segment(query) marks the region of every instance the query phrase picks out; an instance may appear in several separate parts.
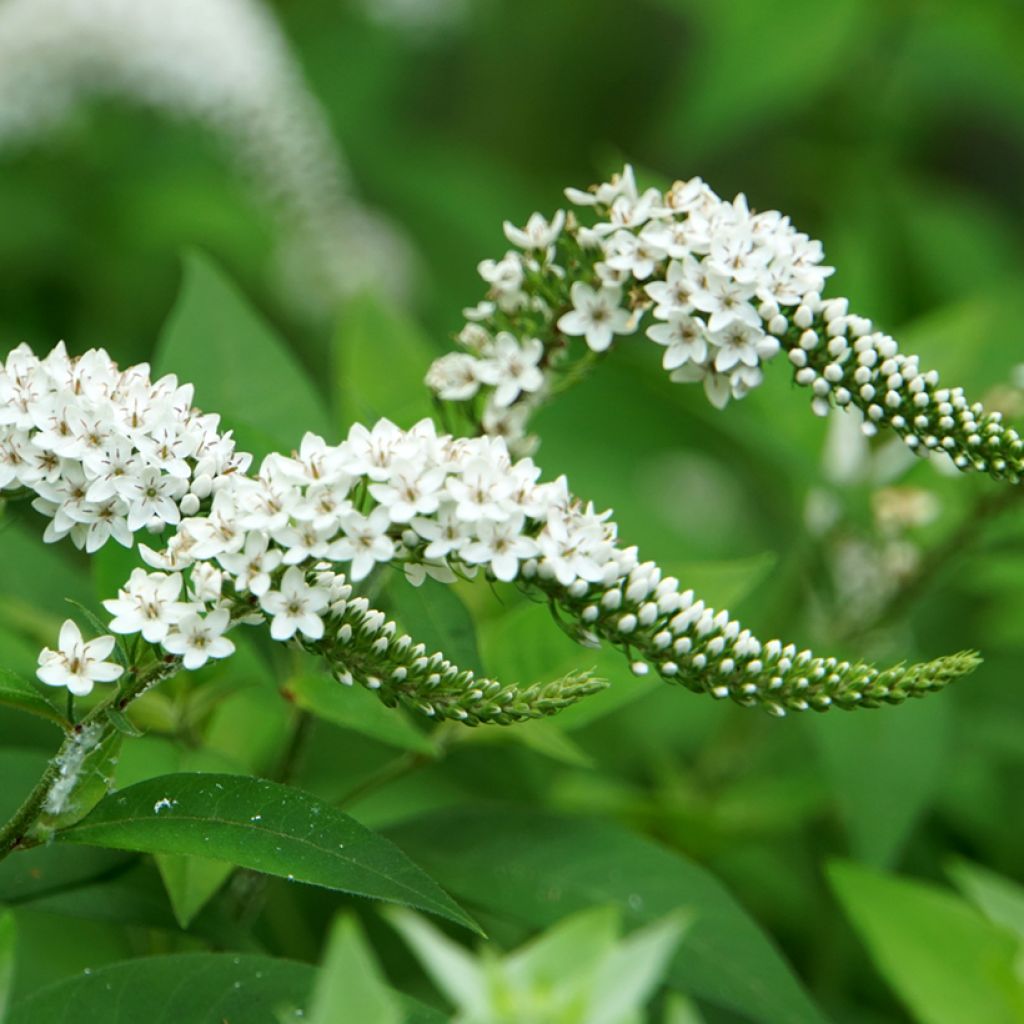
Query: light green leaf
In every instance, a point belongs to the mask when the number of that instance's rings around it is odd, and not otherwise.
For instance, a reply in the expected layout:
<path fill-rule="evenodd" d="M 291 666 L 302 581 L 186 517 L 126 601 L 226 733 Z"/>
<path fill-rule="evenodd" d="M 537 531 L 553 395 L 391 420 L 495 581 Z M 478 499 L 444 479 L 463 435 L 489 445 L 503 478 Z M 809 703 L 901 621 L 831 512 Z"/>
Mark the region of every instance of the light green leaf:
<path fill-rule="evenodd" d="M 335 808 L 299 790 L 251 777 L 197 773 L 171 775 L 145 781 L 107 797 L 85 820 L 58 835 L 57 841 L 155 853 L 183 854 L 221 860 L 257 871 L 344 892 L 416 906 L 477 931 L 475 923 L 427 876 L 396 847 Z"/>
<path fill-rule="evenodd" d="M 41 692 L 39 686 L 28 681 L 9 669 L 0 667 L 0 705 L 16 708 L 46 719 L 62 727 L 67 724 L 65 717 L 55 704 Z"/>
<path fill-rule="evenodd" d="M 392 612 L 404 631 L 408 632 L 415 641 L 425 644 L 429 653 L 439 651 L 460 668 L 483 674 L 477 642 L 475 625 L 466 606 L 450 586 L 428 579 L 419 587 L 413 587 L 402 578 L 398 578 L 388 587 L 388 597 Z"/>
<path fill-rule="evenodd" d="M 224 427 L 235 429 L 240 446 L 260 456 L 272 451 L 296 448 L 306 430 L 330 436 L 332 427 L 322 397 L 289 350 L 210 259 L 197 251 L 185 254 L 182 292 L 161 334 L 154 360 L 155 373 L 176 373 L 181 381 L 195 384 L 197 407 L 222 416 Z"/>
<path fill-rule="evenodd" d="M 324 720 L 358 732 L 392 746 L 431 756 L 437 756 L 437 745 L 413 724 L 402 708 L 387 709 L 370 691 L 358 686 L 344 686 L 328 676 L 308 674 L 291 679 L 285 687 L 285 693 L 297 706 Z"/>
<path fill-rule="evenodd" d="M 7 909 L 0 908 L 0 1021 L 7 1020 L 6 1014 L 9 1003 L 14 975 L 16 948 L 16 924 L 13 912 Z"/>
<path fill-rule="evenodd" d="M 989 920 L 1008 929 L 1024 940 L 1024 888 L 1010 879 L 964 860 L 957 859 L 948 866 L 947 872 L 960 890 Z"/>
<path fill-rule="evenodd" d="M 598 966 L 611 954 L 619 935 L 621 915 L 615 906 L 589 908 L 564 919 L 506 958 L 501 970 L 515 987 L 542 991 L 554 989 L 567 981 L 588 990 L 594 982 Z"/>
<path fill-rule="evenodd" d="M 778 555 L 770 550 L 745 558 L 713 561 L 687 562 L 673 563 L 666 566 L 666 572 L 678 578 L 683 589 L 692 588 L 698 598 L 704 601 L 708 606 L 720 609 L 734 607 L 769 577 L 778 562 Z"/>
<path fill-rule="evenodd" d="M 1024 1019 L 1024 991 L 1013 969 L 1019 944 L 1010 933 L 992 923 L 960 897 L 922 883 L 890 876 L 854 864 L 834 863 L 828 868 L 831 885 L 868 950 L 879 972 L 884 976 L 920 1024 L 1012 1024 Z"/>
<path fill-rule="evenodd" d="M 852 851 L 860 860 L 881 868 L 893 864 L 923 813 L 935 795 L 943 777 L 942 768 L 948 759 L 952 705 L 944 701 L 921 701 L 906 705 L 896 714 L 823 716 L 805 724 L 818 751 L 849 838 Z"/>
<path fill-rule="evenodd" d="M 388 833 L 460 898 L 533 929 L 547 926 L 573 912 L 601 904 L 617 905 L 631 926 L 651 923 L 684 906 L 694 914 L 694 922 L 668 972 L 669 983 L 685 992 L 764 1024 L 822 1024 L 822 1017 L 770 940 L 711 874 L 684 858 L 614 825 L 501 806 L 461 808 L 439 812 L 396 827 Z"/>
<path fill-rule="evenodd" d="M 384 915 L 412 949 L 439 990 L 466 1015 L 471 1017 L 485 1014 L 489 1005 L 487 979 L 476 959 L 462 947 L 449 938 L 445 934 L 415 913 L 398 908 L 390 908 L 384 911 Z"/>
<path fill-rule="evenodd" d="M 587 1019 L 590 1024 L 618 1024 L 626 1015 L 641 1010 L 653 995 L 661 982 L 669 962 L 679 946 L 688 925 L 688 917 L 684 911 L 676 911 L 630 935 L 613 950 L 599 971 L 594 992 L 590 1000 L 591 1011 Z"/>
<path fill-rule="evenodd" d="M 632 676 L 622 655 L 608 646 L 599 651 L 582 647 L 557 628 L 547 607 L 541 604 L 523 603 L 503 615 L 481 622 L 479 626 L 480 645 L 487 672 L 495 678 L 529 684 L 543 679 L 558 678 L 577 671 L 594 670 L 596 676 L 611 682 L 607 688 L 560 712 L 556 722 L 560 730 L 571 731 L 606 715 L 665 685 L 657 678 L 639 678 Z"/>
<path fill-rule="evenodd" d="M 369 423 L 384 415 L 405 428 L 433 413 L 430 393 L 424 383 L 424 377 L 431 363 L 440 353 L 425 337 L 417 326 L 402 314 L 400 310 L 368 292 L 354 298 L 346 305 L 334 337 L 333 348 L 334 361 L 333 372 L 335 396 L 345 423 L 357 421 Z"/>
<path fill-rule="evenodd" d="M 704 1024 L 704 1019 L 695 1005 L 685 997 L 674 992 L 666 1001 L 663 1024 Z"/>
<path fill-rule="evenodd" d="M 593 758 L 557 724 L 549 719 L 535 719 L 518 723 L 511 729 L 476 730 L 464 738 L 460 735 L 461 742 L 486 743 L 515 743 L 558 762 L 575 767 L 590 768 L 594 765 Z"/>
<path fill-rule="evenodd" d="M 355 1024 L 403 1024 L 403 1014 L 393 993 L 388 989 L 375 958 L 356 919 L 349 914 L 336 919 L 330 934 L 326 951 L 305 1017 L 309 1024 Z"/>

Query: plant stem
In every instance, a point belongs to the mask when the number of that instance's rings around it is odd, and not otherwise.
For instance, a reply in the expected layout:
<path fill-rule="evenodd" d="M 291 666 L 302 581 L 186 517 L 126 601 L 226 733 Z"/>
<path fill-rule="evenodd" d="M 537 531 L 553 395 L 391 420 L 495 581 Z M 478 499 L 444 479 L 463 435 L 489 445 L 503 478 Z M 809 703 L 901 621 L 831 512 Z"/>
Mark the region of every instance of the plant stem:
<path fill-rule="evenodd" d="M 39 844 L 38 838 L 32 836 L 32 830 L 41 817 L 47 796 L 60 771 L 60 764 L 84 729 L 96 722 L 101 723 L 102 731 L 97 742 L 101 742 L 116 728 L 106 717 L 107 710 L 114 709 L 121 711 L 148 689 L 177 672 L 180 665 L 177 658 L 171 662 L 159 662 L 144 672 L 132 673 L 117 693 L 88 712 L 79 723 L 67 730 L 65 738 L 57 752 L 50 760 L 40 779 L 10 820 L 0 828 L 0 862 L 17 849 L 27 849 Z"/>

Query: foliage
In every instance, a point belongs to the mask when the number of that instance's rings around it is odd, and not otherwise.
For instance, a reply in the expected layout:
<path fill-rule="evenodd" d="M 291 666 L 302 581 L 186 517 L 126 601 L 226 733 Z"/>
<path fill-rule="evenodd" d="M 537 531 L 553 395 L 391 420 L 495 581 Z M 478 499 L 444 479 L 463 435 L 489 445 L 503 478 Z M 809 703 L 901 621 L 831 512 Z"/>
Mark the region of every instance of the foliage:
<path fill-rule="evenodd" d="M 605 947 L 566 941 L 554 987 L 595 999 L 594 963 L 663 926 L 665 966 L 627 1007 L 659 1021 L 984 1021 L 1021 1019 L 1021 747 L 1021 511 L 989 480 L 945 478 L 886 444 L 813 419 L 782 374 L 721 414 L 664 377 L 652 345 L 623 349 L 535 419 L 545 480 L 565 471 L 577 493 L 615 510 L 621 533 L 713 605 L 737 609 L 752 629 L 880 663 L 970 647 L 986 658 L 972 679 L 924 702 L 862 714 L 775 721 L 633 677 L 617 652 L 584 650 L 552 627 L 548 610 L 508 584 L 413 588 L 386 579 L 378 601 L 403 629 L 478 674 L 527 683 L 592 671 L 611 685 L 552 719 L 488 731 L 438 724 L 334 683 L 314 657 L 247 632 L 235 656 L 149 689 L 122 714 L 101 709 L 102 693 L 76 702 L 79 722 L 94 713 L 109 740 L 91 780 L 115 774 L 118 790 L 58 842 L 18 850 L 0 864 L 0 1003 L 11 1022 L 165 1019 L 187 1021 L 367 1020 L 367 1024 L 445 1019 L 453 968 L 420 971 L 443 951 L 471 977 L 511 978 L 522 956 L 528 991 L 551 980 L 529 953 L 579 928 Z M 602 178 L 626 156 L 669 177 L 700 174 L 725 196 L 744 188 L 757 208 L 779 207 L 824 244 L 840 291 L 911 351 L 1013 421 L 1024 409 L 1020 378 L 1021 154 L 1021 13 L 995 1 L 972 5 L 728 4 L 649 0 L 634 4 L 457 3 L 429 30 L 380 13 L 412 5 L 309 2 L 274 9 L 351 162 L 361 191 L 414 241 L 420 278 L 413 308 L 395 306 L 391 279 L 313 317 L 275 264 L 277 226 L 193 129 L 111 101 L 91 105 L 31 149 L 2 156 L 4 347 L 106 344 L 124 366 L 143 359 L 196 385 L 197 401 L 258 455 L 297 447 L 308 428 L 336 442 L 353 421 L 388 415 L 405 428 L 432 411 L 422 377 L 479 294 L 475 263 L 502 250 L 500 224 L 558 204 L 562 185 Z M 12 501 L 0 521 L 0 812 L 7 821 L 60 744 L 68 710 L 32 681 L 37 651 L 71 613 L 85 630 L 139 560 L 109 545 L 90 561 L 67 545 L 43 546 L 35 514 Z M 420 943 L 402 940 L 366 895 L 412 904 L 467 926 L 395 916 Z M 280 811 L 289 845 L 259 825 Z M 69 793 L 78 819 L 100 792 Z M 328 857 L 325 836 L 366 856 Z M 193 798 L 201 804 L 190 825 L 174 818 Z M 213 813 L 220 792 L 232 793 L 231 814 Z M 490 937 L 475 955 L 474 922 Z M 142 812 L 124 820 L 117 799 Z"/>

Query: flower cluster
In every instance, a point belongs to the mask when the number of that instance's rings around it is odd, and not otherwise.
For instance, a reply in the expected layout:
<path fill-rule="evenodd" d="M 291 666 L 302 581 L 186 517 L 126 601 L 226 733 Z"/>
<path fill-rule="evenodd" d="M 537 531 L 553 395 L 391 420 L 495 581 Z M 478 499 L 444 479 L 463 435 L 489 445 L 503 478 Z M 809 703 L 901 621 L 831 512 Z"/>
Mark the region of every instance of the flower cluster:
<path fill-rule="evenodd" d="M 569 189 L 565 193 L 577 209 L 568 215 L 560 210 L 551 221 L 535 213 L 522 229 L 506 223 L 505 234 L 514 247 L 500 260 L 484 260 L 478 268 L 489 289 L 486 300 L 465 313 L 470 322 L 458 337 L 463 350 L 444 356 L 431 367 L 426 382 L 441 400 L 471 404 L 470 416 L 481 429 L 519 439 L 528 412 L 550 392 L 554 378 L 570 369 L 569 340 L 582 339 L 585 357 L 610 349 L 616 337 L 633 334 L 646 324 L 645 336 L 664 349 L 663 364 L 675 381 L 701 381 L 710 400 L 720 408 L 762 382 L 762 365 L 778 353 L 783 310 L 797 306 L 806 295 L 819 293 L 831 269 L 822 265 L 822 245 L 799 232 L 779 212 L 754 213 L 742 195 L 731 201 L 720 199 L 700 178 L 677 182 L 666 191 L 638 188 L 630 166 L 622 174 L 588 191 Z"/>
<path fill-rule="evenodd" d="M 183 515 L 195 514 L 227 475 L 246 470 L 251 457 L 236 452 L 230 435 L 218 432 L 219 416 L 201 414 L 191 407 L 193 389 L 169 375 L 153 383 L 145 364 L 121 371 L 105 352 L 97 349 L 72 360 L 61 344 L 41 360 L 26 346 L 17 347 L 0 366 L 0 494 L 26 489 L 34 494 L 33 507 L 49 519 L 44 536 L 49 543 L 66 536 L 77 546 L 93 553 L 110 539 L 131 547 L 134 533 L 144 527 L 156 530 L 179 523 Z"/>
<path fill-rule="evenodd" d="M 365 684 L 389 704 L 402 700 L 428 714 L 469 722 L 506 722 L 551 712 L 597 688 L 586 675 L 521 689 L 474 677 L 416 643 L 352 590 L 380 564 L 400 565 L 414 583 L 429 574 L 444 581 L 479 572 L 544 597 L 557 609 L 564 626 L 583 644 L 614 643 L 627 653 L 638 675 L 652 667 L 666 679 L 774 711 L 891 702 L 935 688 L 974 666 L 973 656 L 962 655 L 923 666 L 887 670 L 821 659 L 776 641 L 763 645 L 724 612 L 714 612 L 651 563 L 640 563 L 636 548 L 620 546 L 610 516 L 572 498 L 564 478 L 539 483 L 539 469 L 529 457 L 513 461 L 502 438 L 440 436 L 428 419 L 406 432 L 384 419 L 370 429 L 359 425 L 336 447 L 309 433 L 292 456 L 268 455 L 254 478 L 235 473 L 216 490 L 208 514 L 184 519 L 162 552 L 141 548 L 154 571 L 137 570 L 117 599 L 107 602 L 114 633 L 137 634 L 193 667 L 230 653 L 232 643 L 223 635 L 233 623 L 268 621 L 272 638 L 293 641 L 325 658 L 341 681 Z"/>

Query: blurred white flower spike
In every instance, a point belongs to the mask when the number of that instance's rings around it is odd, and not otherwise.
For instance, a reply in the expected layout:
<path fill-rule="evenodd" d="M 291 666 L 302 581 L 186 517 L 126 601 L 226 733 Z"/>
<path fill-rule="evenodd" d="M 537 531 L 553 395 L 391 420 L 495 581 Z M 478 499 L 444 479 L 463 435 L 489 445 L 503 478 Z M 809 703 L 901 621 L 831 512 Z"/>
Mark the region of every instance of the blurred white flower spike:
<path fill-rule="evenodd" d="M 178 119 L 197 122 L 220 140 L 261 197 L 277 212 L 282 240 L 278 267 L 291 296 L 315 313 L 332 312 L 338 300 L 381 281 L 400 297 L 410 285 L 412 257 L 408 242 L 394 226 L 353 199 L 350 175 L 322 111 L 269 8 L 257 0 L 177 0 L 167 3 L 130 0 L 7 0 L 0 7 L 0 148 L 32 141 L 61 124 L 80 104 L 94 97 L 123 99 Z"/>

